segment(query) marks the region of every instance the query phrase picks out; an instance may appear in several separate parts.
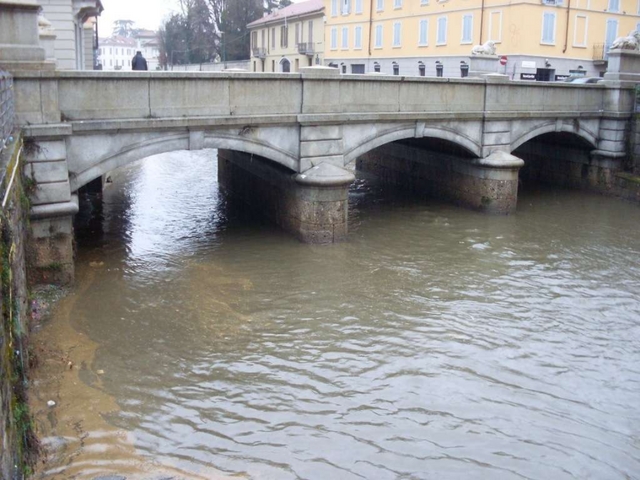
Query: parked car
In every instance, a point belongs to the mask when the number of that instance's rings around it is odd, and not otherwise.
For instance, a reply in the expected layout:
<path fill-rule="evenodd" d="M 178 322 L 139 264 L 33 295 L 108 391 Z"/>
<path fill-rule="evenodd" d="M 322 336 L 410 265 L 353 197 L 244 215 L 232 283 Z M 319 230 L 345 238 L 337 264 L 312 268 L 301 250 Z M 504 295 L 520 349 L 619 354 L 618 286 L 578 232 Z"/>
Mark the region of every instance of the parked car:
<path fill-rule="evenodd" d="M 603 80 L 603 78 L 601 77 L 571 77 L 565 80 L 566 83 L 579 84 L 594 84 L 599 82 Z"/>

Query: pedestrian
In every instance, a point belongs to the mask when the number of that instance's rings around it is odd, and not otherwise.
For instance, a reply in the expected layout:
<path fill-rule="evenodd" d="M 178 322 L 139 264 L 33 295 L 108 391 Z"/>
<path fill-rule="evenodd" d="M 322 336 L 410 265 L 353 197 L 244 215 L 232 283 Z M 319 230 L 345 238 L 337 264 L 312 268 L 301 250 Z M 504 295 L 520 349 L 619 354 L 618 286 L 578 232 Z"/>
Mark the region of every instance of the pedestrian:
<path fill-rule="evenodd" d="M 148 70 L 147 60 L 143 57 L 141 51 L 137 51 L 131 62 L 132 70 Z"/>

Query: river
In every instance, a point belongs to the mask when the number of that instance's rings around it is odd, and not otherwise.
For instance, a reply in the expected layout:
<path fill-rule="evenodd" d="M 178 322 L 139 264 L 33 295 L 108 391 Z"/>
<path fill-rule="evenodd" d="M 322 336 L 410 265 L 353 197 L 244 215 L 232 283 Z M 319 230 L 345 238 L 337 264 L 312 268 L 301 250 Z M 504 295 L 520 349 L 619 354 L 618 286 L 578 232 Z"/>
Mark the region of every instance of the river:
<path fill-rule="evenodd" d="M 34 479 L 93 479 L 115 474 L 131 479 L 201 478 L 302 479 L 640 479 L 640 210 L 637 205 L 605 197 L 551 188 L 535 188 L 521 192 L 517 215 L 487 216 L 438 202 L 420 202 L 395 196 L 361 178 L 351 187 L 349 241 L 331 246 L 305 245 L 248 213 L 218 189 L 215 150 L 160 155 L 114 173 L 104 195 L 102 212 L 91 219 L 86 205 L 78 228 L 77 285 L 34 336 L 41 358 L 33 380 L 32 399 L 38 430 L 49 455 Z"/>

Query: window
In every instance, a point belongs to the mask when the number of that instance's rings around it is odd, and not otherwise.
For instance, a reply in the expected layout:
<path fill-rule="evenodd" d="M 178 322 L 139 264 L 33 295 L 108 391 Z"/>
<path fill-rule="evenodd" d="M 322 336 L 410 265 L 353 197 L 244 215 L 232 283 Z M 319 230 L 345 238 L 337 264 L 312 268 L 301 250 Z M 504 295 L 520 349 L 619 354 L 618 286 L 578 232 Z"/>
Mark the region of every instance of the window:
<path fill-rule="evenodd" d="M 272 37 L 272 49 L 275 49 L 276 45 L 276 31 L 275 27 L 271 29 Z"/>
<path fill-rule="evenodd" d="M 109 55 L 112 55 L 112 48 L 109 48 Z"/>
<path fill-rule="evenodd" d="M 281 29 L 281 33 L 280 44 L 281 48 L 287 48 L 288 46 L 288 26 L 281 26 L 280 31 Z"/>
<path fill-rule="evenodd" d="M 419 40 L 418 44 L 421 46 L 425 46 L 428 45 L 428 21 L 427 19 L 423 19 L 419 21 Z"/>
<path fill-rule="evenodd" d="M 421 0 L 420 3 L 420 5 L 428 5 L 429 3 L 429 1 L 427 0 Z"/>
<path fill-rule="evenodd" d="M 308 24 L 308 41 L 310 44 L 314 43 L 313 36 L 313 21 L 309 21 Z"/>
<path fill-rule="evenodd" d="M 374 72 L 378 72 L 379 73 L 381 69 L 380 66 L 381 65 L 377 62 L 374 62 Z"/>
<path fill-rule="evenodd" d="M 608 19 L 606 23 L 605 45 L 607 53 L 610 47 L 618 36 L 618 21 L 615 19 Z"/>
<path fill-rule="evenodd" d="M 437 21 L 437 38 L 436 45 L 446 45 L 447 41 L 447 17 L 446 16 L 442 17 L 439 17 Z"/>
<path fill-rule="evenodd" d="M 543 12 L 542 36 L 541 43 L 544 44 L 555 44 L 556 15 L 555 13 L 551 12 Z"/>
<path fill-rule="evenodd" d="M 393 62 L 393 75 L 399 75 L 399 65 L 395 62 Z"/>
<path fill-rule="evenodd" d="M 400 47 L 401 45 L 401 23 L 399 22 L 395 22 L 393 26 L 393 47 Z"/>
<path fill-rule="evenodd" d="M 362 14 L 363 10 L 362 0 L 355 0 L 355 13 L 358 14 Z"/>
<path fill-rule="evenodd" d="M 468 44 L 472 43 L 472 33 L 473 15 L 464 15 L 462 23 L 462 35 L 461 44 Z"/>
<path fill-rule="evenodd" d="M 619 12 L 620 10 L 620 4 L 619 6 L 620 0 L 609 0 L 608 8 L 608 12 L 613 13 Z"/>
<path fill-rule="evenodd" d="M 377 0 L 377 3 L 376 10 L 379 12 L 384 10 L 384 0 Z"/>
<path fill-rule="evenodd" d="M 300 24 L 298 23 L 296 23 L 295 28 L 295 43 L 296 45 L 300 43 Z"/>
<path fill-rule="evenodd" d="M 347 27 L 342 27 L 341 50 L 342 49 L 348 49 L 348 42 L 349 28 Z"/>
<path fill-rule="evenodd" d="M 255 49 L 257 46 L 257 31 L 253 31 L 251 34 L 251 48 Z"/>
<path fill-rule="evenodd" d="M 419 76 L 424 77 L 426 72 L 426 68 L 423 62 L 419 62 L 418 69 L 419 67 Z"/>
<path fill-rule="evenodd" d="M 342 13 L 343 15 L 347 15 L 351 12 L 350 11 L 351 0 L 342 0 Z"/>
<path fill-rule="evenodd" d="M 587 29 L 588 21 L 586 15 L 576 15 L 574 22 L 574 34 L 573 47 L 587 47 Z"/>
<path fill-rule="evenodd" d="M 333 16 L 337 16 L 338 14 L 338 0 L 332 0 L 331 7 L 331 15 Z"/>
<path fill-rule="evenodd" d="M 336 50 L 337 48 L 337 28 L 335 27 L 334 26 L 331 30 L 330 47 L 332 50 Z"/>
<path fill-rule="evenodd" d="M 383 38 L 383 25 L 376 25 L 375 32 L 375 48 L 382 48 Z"/>
<path fill-rule="evenodd" d="M 268 47 L 267 46 L 265 42 L 265 34 L 266 30 L 263 29 L 261 32 L 261 46 L 264 48 Z"/>
<path fill-rule="evenodd" d="M 501 43 L 502 18 L 502 11 L 494 11 L 490 13 L 489 20 L 489 39 L 497 43 Z"/>
<path fill-rule="evenodd" d="M 356 26 L 354 30 L 354 49 L 361 49 L 362 47 L 362 27 L 360 26 Z"/>
<path fill-rule="evenodd" d="M 402 0 L 394 0 L 394 9 L 398 9 L 402 8 Z"/>

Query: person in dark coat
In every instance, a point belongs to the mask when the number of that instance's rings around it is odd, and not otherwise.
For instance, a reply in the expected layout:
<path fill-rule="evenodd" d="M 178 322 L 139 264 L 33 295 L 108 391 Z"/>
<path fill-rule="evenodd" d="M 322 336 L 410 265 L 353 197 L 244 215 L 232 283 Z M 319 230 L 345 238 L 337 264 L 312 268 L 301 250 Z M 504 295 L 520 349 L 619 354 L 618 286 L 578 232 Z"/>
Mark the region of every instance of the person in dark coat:
<path fill-rule="evenodd" d="M 141 51 L 137 51 L 131 62 L 132 70 L 148 70 L 147 60 L 143 57 Z"/>

